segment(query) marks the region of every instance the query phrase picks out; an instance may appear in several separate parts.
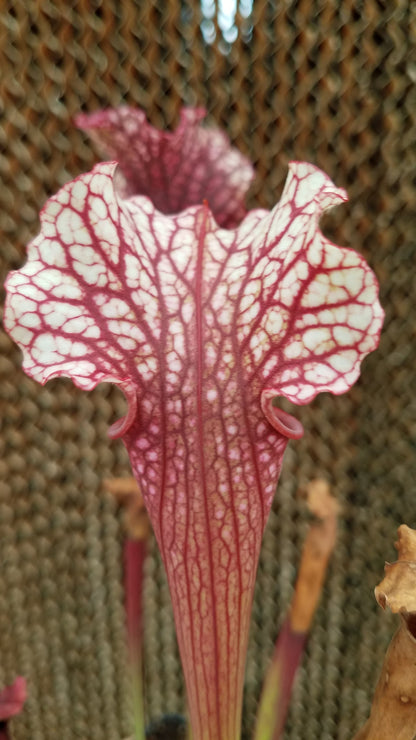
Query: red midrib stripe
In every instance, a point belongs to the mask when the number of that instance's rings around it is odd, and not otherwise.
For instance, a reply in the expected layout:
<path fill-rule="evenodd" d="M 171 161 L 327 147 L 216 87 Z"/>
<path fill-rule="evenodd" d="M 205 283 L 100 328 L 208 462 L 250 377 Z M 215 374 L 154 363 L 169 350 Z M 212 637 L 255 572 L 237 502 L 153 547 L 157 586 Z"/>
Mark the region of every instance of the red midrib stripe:
<path fill-rule="evenodd" d="M 214 607 L 212 615 L 214 638 L 215 684 L 218 691 L 216 699 L 217 737 L 220 737 L 221 730 L 219 700 L 218 649 L 218 636 L 213 577 L 214 567 L 211 543 L 211 533 L 209 524 L 208 495 L 206 483 L 204 448 L 204 438 L 203 423 L 204 419 L 203 408 L 203 382 L 204 360 L 204 335 L 202 298 L 203 294 L 203 266 L 206 226 L 209 215 L 208 206 L 204 204 L 200 212 L 202 217 L 200 231 L 198 235 L 198 247 L 195 280 L 195 301 L 196 307 L 197 377 L 196 381 L 197 395 L 197 423 L 199 448 L 200 478 L 205 515 L 210 584 L 209 585 Z"/>

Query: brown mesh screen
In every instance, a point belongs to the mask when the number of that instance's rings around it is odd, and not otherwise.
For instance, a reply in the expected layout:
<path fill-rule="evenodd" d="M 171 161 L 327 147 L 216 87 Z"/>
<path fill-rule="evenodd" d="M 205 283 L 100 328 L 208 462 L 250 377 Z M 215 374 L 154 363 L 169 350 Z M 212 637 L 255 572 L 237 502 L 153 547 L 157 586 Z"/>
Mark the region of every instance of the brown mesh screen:
<path fill-rule="evenodd" d="M 279 197 L 289 158 L 312 160 L 349 192 L 350 202 L 325 220 L 324 229 L 332 239 L 360 250 L 378 274 L 387 317 L 380 350 L 365 362 L 362 377 L 352 392 L 343 397 L 324 396 L 297 412 L 307 430 L 303 440 L 290 445 L 265 539 L 258 580 L 247 669 L 244 728 L 251 729 L 262 676 L 292 590 L 305 523 L 304 506 L 295 493 L 310 478 L 321 474 L 330 480 L 342 505 L 339 541 L 294 697 L 285 739 L 347 740 L 368 713 L 370 697 L 393 622 L 378 612 L 372 593 L 386 557 L 395 558 L 391 545 L 399 522 L 416 526 L 415 272 L 414 220 L 415 52 L 415 9 L 411 0 L 292 0 L 241 2 L 235 19 L 224 21 L 229 3 L 148 0 L 3 0 L 0 9 L 0 102 L 2 273 L 23 263 L 25 243 L 37 232 L 39 207 L 60 185 L 91 167 L 96 157 L 70 120 L 77 112 L 125 102 L 142 106 L 156 126 L 174 125 L 181 103 L 206 105 L 211 120 L 225 128 L 236 145 L 254 161 L 258 175 L 250 202 L 270 208 Z M 114 503 L 102 490 L 101 478 L 129 474 L 123 445 L 106 440 L 107 425 L 121 413 L 124 403 L 117 391 L 104 386 L 89 394 L 76 391 L 68 381 L 52 381 L 43 389 L 21 373 L 19 352 L 3 333 L 1 337 L 0 580 L 0 686 L 19 673 L 28 676 L 30 697 L 23 715 L 13 723 L 16 740 L 119 740 L 131 733 L 124 664 L 120 525 Z M 146 569 L 146 694 L 149 717 L 183 708 L 183 690 L 166 584 L 155 549 Z"/>

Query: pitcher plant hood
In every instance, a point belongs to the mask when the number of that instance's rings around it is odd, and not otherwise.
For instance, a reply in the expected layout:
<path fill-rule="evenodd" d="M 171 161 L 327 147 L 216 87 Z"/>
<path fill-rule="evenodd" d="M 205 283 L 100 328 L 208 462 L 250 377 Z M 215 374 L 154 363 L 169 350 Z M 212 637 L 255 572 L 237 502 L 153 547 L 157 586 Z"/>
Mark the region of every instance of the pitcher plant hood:
<path fill-rule="evenodd" d="M 173 132 L 157 130 L 149 124 L 143 111 L 127 106 L 100 111 L 90 114 L 79 114 L 75 119 L 76 126 L 86 131 L 105 156 L 119 163 L 120 171 L 119 175 L 124 195 L 146 194 L 158 210 L 166 214 L 178 212 L 189 206 L 200 204 L 204 199 L 209 202 L 211 210 L 219 225 L 228 228 L 236 226 L 246 214 L 244 203 L 247 189 L 254 177 L 254 171 L 250 161 L 236 149 L 230 146 L 227 136 L 217 128 L 200 125 L 206 114 L 204 108 L 182 108 L 178 127 Z"/>

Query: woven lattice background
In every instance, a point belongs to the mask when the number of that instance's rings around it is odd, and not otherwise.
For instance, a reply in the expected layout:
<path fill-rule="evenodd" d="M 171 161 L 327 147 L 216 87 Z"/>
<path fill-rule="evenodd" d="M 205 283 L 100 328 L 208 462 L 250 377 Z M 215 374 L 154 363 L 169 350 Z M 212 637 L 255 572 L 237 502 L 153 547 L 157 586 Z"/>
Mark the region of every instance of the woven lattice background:
<path fill-rule="evenodd" d="M 227 26 L 218 3 L 156 0 L 3 0 L 0 7 L 1 272 L 16 268 L 23 262 L 25 243 L 38 232 L 38 209 L 59 186 L 91 167 L 96 158 L 83 134 L 70 124 L 74 114 L 124 102 L 141 105 L 156 126 L 175 125 L 181 103 L 206 105 L 210 116 L 255 163 L 258 175 L 250 202 L 271 208 L 279 197 L 289 158 L 312 160 L 349 192 L 350 202 L 325 221 L 324 229 L 330 237 L 362 252 L 379 277 L 386 321 L 380 350 L 365 362 L 360 383 L 345 397 L 324 396 L 297 412 L 307 430 L 303 440 L 290 445 L 268 528 L 261 561 L 247 669 L 245 727 L 250 731 L 264 669 L 291 593 L 306 520 L 304 504 L 296 493 L 312 476 L 328 477 L 342 505 L 339 540 L 287 724 L 286 740 L 348 740 L 366 716 L 373 687 L 394 624 L 377 609 L 372 593 L 386 558 L 394 559 L 393 543 L 399 522 L 416 526 L 416 283 L 414 230 L 415 174 L 415 5 L 409 0 L 258 0 L 241 2 L 234 24 L 223 34 L 217 23 Z M 123 411 L 123 400 L 116 390 L 104 386 L 89 394 L 76 391 L 68 381 L 51 381 L 43 390 L 20 371 L 20 352 L 1 334 L 0 569 L 0 686 L 22 673 L 29 679 L 30 700 L 13 727 L 15 740 L 121 740 L 131 732 L 124 665 L 120 517 L 110 496 L 102 491 L 102 478 L 129 474 L 123 445 L 107 441 L 106 428 Z M 166 585 L 156 555 L 148 562 L 146 590 L 146 689 L 149 717 L 183 708 L 183 691 Z"/>

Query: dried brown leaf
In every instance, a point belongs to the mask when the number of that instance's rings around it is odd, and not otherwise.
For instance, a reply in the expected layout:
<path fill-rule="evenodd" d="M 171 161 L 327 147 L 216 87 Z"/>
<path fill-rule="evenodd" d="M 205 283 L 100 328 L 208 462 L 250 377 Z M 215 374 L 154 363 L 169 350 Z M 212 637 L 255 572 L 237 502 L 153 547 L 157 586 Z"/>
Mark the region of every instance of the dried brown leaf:
<path fill-rule="evenodd" d="M 374 696 L 370 718 L 353 740 L 414 740 L 416 733 L 416 553 L 416 532 L 403 524 L 398 531 L 399 538 L 396 547 L 398 551 L 398 562 L 391 564 L 386 564 L 384 580 L 375 589 L 376 600 L 384 608 L 388 605 L 392 611 L 401 615 L 401 624 L 388 649 Z"/>

